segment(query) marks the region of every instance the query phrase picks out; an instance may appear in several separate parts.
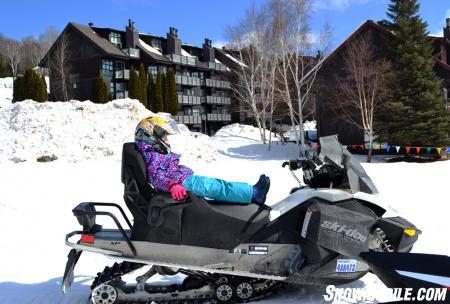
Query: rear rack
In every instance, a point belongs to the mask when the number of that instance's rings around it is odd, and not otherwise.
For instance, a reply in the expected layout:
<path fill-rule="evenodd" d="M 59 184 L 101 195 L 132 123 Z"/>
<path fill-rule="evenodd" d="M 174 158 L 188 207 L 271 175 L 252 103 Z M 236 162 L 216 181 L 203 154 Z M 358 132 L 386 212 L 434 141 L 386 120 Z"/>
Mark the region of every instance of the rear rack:
<path fill-rule="evenodd" d="M 108 216 L 112 219 L 124 238 L 128 246 L 134 255 L 134 256 L 138 255 L 135 247 L 115 215 L 110 212 L 104 211 L 99 211 L 95 210 L 95 206 L 99 206 L 114 207 L 118 209 L 122 215 L 127 224 L 131 231 L 132 225 L 121 206 L 117 204 L 113 203 L 91 202 L 85 202 L 79 204 L 72 212 L 77 218 L 80 224 L 83 225 L 85 231 L 74 231 L 66 235 L 66 244 L 71 247 L 82 250 L 85 249 L 92 251 L 93 247 L 82 245 L 78 243 L 73 243 L 68 240 L 73 236 L 79 234 L 84 234 L 92 230 L 95 225 L 95 221 L 93 222 L 89 221 L 92 219 L 87 219 L 86 225 L 88 225 L 89 229 L 86 229 L 83 216 L 87 215 L 94 216 Z M 111 254 L 116 255 L 122 255 L 122 253 L 113 251 L 106 250 L 100 249 L 96 249 L 102 252 L 107 251 Z"/>

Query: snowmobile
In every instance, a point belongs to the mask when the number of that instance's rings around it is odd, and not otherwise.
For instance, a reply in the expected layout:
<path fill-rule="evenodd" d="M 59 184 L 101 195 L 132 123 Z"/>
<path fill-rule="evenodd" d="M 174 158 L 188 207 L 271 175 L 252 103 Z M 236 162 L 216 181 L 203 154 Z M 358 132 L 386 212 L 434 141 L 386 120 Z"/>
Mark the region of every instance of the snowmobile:
<path fill-rule="evenodd" d="M 124 185 L 124 201 L 133 218 L 132 222 L 120 205 L 113 203 L 82 202 L 72 210 L 82 228 L 66 235 L 66 244 L 71 247 L 62 283 L 63 292 L 67 292 L 74 279 L 74 269 L 83 251 L 98 253 L 120 261 L 97 275 L 91 287 L 91 301 L 96 304 L 147 302 L 246 302 L 264 297 L 287 284 L 308 285 L 340 285 L 357 280 L 370 271 L 372 264 L 380 277 L 387 273 L 379 263 L 382 259 L 378 255 L 406 253 L 411 250 L 421 231 L 407 220 L 396 215 L 377 198 L 378 190 L 357 160 L 339 143 L 336 136 L 320 137 L 320 154 L 313 159 L 285 162 L 299 183 L 286 198 L 271 206 L 229 204 L 198 197 L 191 193 L 185 201 L 173 201 L 169 193 L 158 192 L 147 182 L 146 167 L 143 158 L 134 143 L 125 143 L 123 147 L 121 180 Z M 156 274 L 173 275 L 179 273 L 186 275 L 180 284 L 148 284 L 149 279 Z M 148 270 L 136 278 L 136 283 L 126 283 L 122 277 L 146 266 Z M 106 229 L 97 223 L 98 217 L 110 217 L 118 229 Z M 303 184 L 297 176 L 294 169 L 303 169 Z M 394 279 L 389 275 L 390 280 L 398 283 L 402 279 Z"/>

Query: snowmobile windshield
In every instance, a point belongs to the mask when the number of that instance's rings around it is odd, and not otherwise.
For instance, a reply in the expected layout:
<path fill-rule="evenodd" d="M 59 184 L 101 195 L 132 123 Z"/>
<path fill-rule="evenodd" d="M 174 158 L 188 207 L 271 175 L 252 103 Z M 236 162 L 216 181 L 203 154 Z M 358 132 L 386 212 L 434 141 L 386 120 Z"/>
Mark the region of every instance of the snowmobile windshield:
<path fill-rule="evenodd" d="M 378 193 L 378 190 L 364 169 L 355 157 L 345 148 L 339 142 L 336 135 L 332 136 L 320 137 L 320 143 L 321 151 L 318 158 L 323 162 L 333 164 L 345 169 L 347 174 L 349 186 L 352 193 L 363 192 L 371 194 Z"/>

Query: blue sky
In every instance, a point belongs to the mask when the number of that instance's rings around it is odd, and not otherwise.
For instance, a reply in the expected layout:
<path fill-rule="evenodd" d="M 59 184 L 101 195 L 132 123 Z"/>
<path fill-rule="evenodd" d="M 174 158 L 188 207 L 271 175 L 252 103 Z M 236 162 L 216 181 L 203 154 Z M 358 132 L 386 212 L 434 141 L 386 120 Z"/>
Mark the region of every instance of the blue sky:
<path fill-rule="evenodd" d="M 245 10 L 254 1 L 259 2 L 264 0 L 113 0 L 42 0 L 38 1 L 8 0 L 3 2 L 1 6 L 3 14 L 0 20 L 0 31 L 7 36 L 19 39 L 29 35 L 39 36 L 47 26 L 54 26 L 60 31 L 70 21 L 86 24 L 91 21 L 97 26 L 109 27 L 123 29 L 129 17 L 133 19 L 139 31 L 165 36 L 170 26 L 176 27 L 183 42 L 200 46 L 206 36 L 217 43 L 224 42 L 224 30 L 227 25 L 235 24 L 243 17 Z M 334 47 L 367 19 L 379 20 L 385 17 L 388 0 L 313 0 L 316 7 L 311 20 L 313 31 L 317 33 L 321 30 L 326 22 L 332 26 Z M 421 4 L 421 15 L 429 23 L 429 30 L 431 34 L 441 34 L 445 21 L 445 16 L 450 17 L 450 0 L 418 0 Z"/>

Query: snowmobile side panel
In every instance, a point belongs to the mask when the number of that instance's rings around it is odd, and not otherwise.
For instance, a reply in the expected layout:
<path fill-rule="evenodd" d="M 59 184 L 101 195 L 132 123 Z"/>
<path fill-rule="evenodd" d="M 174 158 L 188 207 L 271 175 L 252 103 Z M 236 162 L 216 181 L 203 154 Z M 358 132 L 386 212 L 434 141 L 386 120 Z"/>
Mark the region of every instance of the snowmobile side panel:
<path fill-rule="evenodd" d="M 72 283 L 73 283 L 74 277 L 74 269 L 82 253 L 82 250 L 72 249 L 71 249 L 68 255 L 68 261 L 67 261 L 64 273 L 63 280 L 61 284 L 61 288 L 63 292 L 63 293 L 67 293 L 70 288 Z"/>
<path fill-rule="evenodd" d="M 310 212 L 309 221 L 303 223 L 302 232 L 306 230 L 305 238 L 314 243 L 340 254 L 351 257 L 357 257 L 360 252 L 364 251 L 368 251 L 369 245 L 368 239 L 370 233 L 369 229 L 377 219 L 367 208 L 364 214 L 364 209 L 360 208 L 356 201 L 348 201 L 341 204 L 333 205 L 329 205 L 322 202 L 318 201 L 311 204 L 308 210 Z M 359 209 L 358 212 L 348 209 L 348 205 L 354 204 Z"/>

